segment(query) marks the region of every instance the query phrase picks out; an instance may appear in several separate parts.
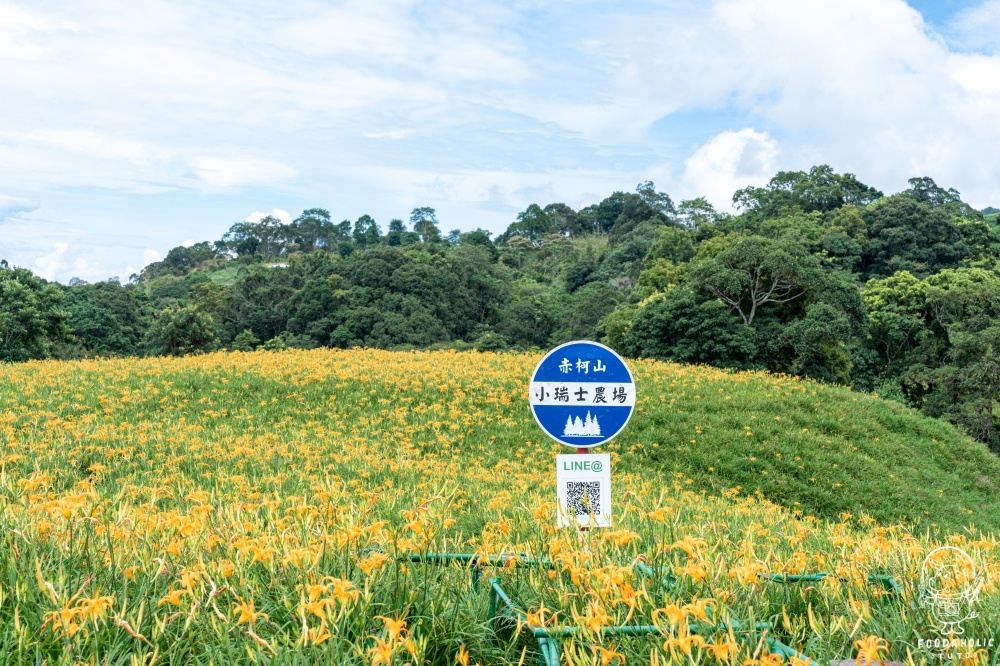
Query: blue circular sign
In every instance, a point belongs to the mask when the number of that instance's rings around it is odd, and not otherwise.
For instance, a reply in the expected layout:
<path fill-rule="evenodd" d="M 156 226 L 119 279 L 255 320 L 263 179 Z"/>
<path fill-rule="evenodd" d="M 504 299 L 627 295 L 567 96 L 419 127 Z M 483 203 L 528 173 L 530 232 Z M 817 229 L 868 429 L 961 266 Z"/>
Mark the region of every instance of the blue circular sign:
<path fill-rule="evenodd" d="M 577 448 L 591 448 L 607 442 L 621 432 L 631 416 L 636 402 L 635 384 L 631 372 L 621 357 L 607 346 L 592 341 L 573 341 L 559 346 L 552 350 L 540 361 L 533 374 L 529 389 L 529 401 L 536 421 L 547 434 L 560 443 Z"/>

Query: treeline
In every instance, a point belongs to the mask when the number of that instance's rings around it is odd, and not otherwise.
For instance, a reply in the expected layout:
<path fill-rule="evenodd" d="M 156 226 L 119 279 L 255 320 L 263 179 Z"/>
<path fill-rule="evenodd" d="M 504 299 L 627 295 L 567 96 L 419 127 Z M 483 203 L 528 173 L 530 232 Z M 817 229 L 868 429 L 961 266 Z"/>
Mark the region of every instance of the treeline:
<path fill-rule="evenodd" d="M 648 182 L 577 211 L 563 204 L 531 205 L 496 239 L 484 230 L 443 232 L 432 208 L 416 208 L 407 222 L 394 218 L 384 229 L 368 215 L 335 223 L 326 209 L 308 209 L 289 225 L 272 218 L 234 224 L 220 240 L 176 248 L 125 283 L 48 285 L 23 269 L 0 267 L 0 359 L 191 353 L 223 348 L 234 350 L 364 346 L 397 349 L 449 347 L 489 350 L 544 348 L 576 338 L 601 339 L 628 356 L 783 372 L 874 391 L 953 422 L 1000 451 L 995 409 L 1000 393 L 1000 230 L 995 209 L 977 211 L 929 178 L 912 178 L 907 190 L 889 197 L 849 175 L 819 165 L 806 172 L 780 172 L 766 186 L 741 189 L 732 198 L 738 214 L 719 213 L 704 198 L 675 202 Z"/>

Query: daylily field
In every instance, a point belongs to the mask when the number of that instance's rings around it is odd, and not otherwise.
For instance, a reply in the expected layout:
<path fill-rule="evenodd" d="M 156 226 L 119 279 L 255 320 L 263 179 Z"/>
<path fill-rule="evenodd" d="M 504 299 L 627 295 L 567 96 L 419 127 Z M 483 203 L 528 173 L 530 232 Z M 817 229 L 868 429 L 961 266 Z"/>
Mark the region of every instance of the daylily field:
<path fill-rule="evenodd" d="M 567 451 L 538 430 L 527 406 L 527 385 L 537 354 L 291 350 L 165 358 L 0 365 L 0 662 L 39 664 L 534 664 L 546 656 L 575 664 L 799 664 L 862 657 L 922 663 L 934 656 L 919 640 L 939 637 L 937 623 L 917 600 L 921 562 L 934 547 L 952 543 L 970 553 L 984 581 L 975 617 L 963 623 L 965 637 L 1000 638 L 997 466 L 980 446 L 891 402 L 789 378 L 641 361 L 631 362 L 640 396 L 636 415 L 621 436 L 601 450 L 613 454 L 613 528 L 584 531 L 556 528 L 554 455 Z M 782 582 L 781 574 L 829 573 L 816 581 Z M 996 664 L 1000 646 L 964 658 Z M 440 554 L 477 555 L 448 564 L 427 561 Z M 517 610 L 490 594 L 493 579 Z M 610 628 L 645 627 L 634 636 Z"/>

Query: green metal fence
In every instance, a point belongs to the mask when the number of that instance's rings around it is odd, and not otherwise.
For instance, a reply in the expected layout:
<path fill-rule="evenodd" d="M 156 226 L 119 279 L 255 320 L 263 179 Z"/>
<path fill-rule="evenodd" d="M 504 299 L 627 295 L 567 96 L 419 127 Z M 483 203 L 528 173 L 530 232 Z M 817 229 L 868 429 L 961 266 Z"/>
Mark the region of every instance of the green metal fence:
<path fill-rule="evenodd" d="M 847 579 L 828 572 L 820 572 L 822 573 L 802 574 L 761 574 L 761 577 L 769 581 L 783 583 L 818 582 L 830 577 L 836 577 L 843 581 Z M 902 594 L 902 590 L 898 582 L 891 576 L 887 575 L 871 574 L 866 577 L 869 584 L 880 586 L 885 589 L 888 593 L 897 595 Z"/>
<path fill-rule="evenodd" d="M 544 666 L 559 666 L 559 639 L 582 634 L 587 630 L 577 627 L 547 628 L 531 624 L 525 611 L 516 604 L 502 587 L 498 578 L 489 577 L 489 624 L 496 632 L 503 617 L 513 618 L 519 630 L 526 629 L 537 642 L 540 654 L 540 663 Z M 548 559 L 521 555 L 505 554 L 488 556 L 456 553 L 405 554 L 399 560 L 434 565 L 461 565 L 469 568 L 472 588 L 476 592 L 480 592 L 483 566 L 489 566 L 553 568 L 553 563 Z M 819 666 L 814 660 L 767 634 L 774 626 L 767 622 L 757 622 L 752 627 L 745 627 L 734 619 L 721 624 L 713 624 L 702 622 L 688 622 L 687 629 L 696 634 L 731 632 L 742 642 L 746 642 L 751 634 L 762 632 L 761 645 L 765 645 L 770 653 L 780 655 L 786 660 L 795 657 L 812 666 Z M 602 636 L 631 636 L 664 635 L 664 628 L 653 625 L 621 625 L 602 627 L 598 633 Z M 818 582 L 837 575 L 827 572 L 805 574 L 758 574 L 762 580 L 778 583 Z M 665 588 L 672 589 L 679 581 L 670 569 L 660 573 L 641 561 L 633 565 L 637 573 L 651 579 L 659 579 Z M 872 574 L 866 577 L 869 583 L 884 588 L 888 594 L 902 594 L 899 584 L 892 576 Z"/>

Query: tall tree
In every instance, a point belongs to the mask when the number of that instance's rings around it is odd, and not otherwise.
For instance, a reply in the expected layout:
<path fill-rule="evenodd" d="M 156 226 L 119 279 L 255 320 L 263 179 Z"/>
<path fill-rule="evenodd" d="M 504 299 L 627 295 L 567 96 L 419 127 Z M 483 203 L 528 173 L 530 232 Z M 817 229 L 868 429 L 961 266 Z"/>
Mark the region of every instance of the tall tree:
<path fill-rule="evenodd" d="M 67 339 L 66 315 L 62 308 L 62 295 L 55 285 L 45 283 L 25 268 L 11 268 L 6 261 L 0 261 L 0 361 L 17 361 L 50 357 L 54 345 Z"/>
<path fill-rule="evenodd" d="M 395 218 L 389 221 L 388 231 L 385 237 L 385 244 L 392 247 L 400 246 L 402 243 L 403 234 L 406 233 L 406 229 L 405 225 L 401 219 Z"/>
<path fill-rule="evenodd" d="M 678 208 L 679 218 L 682 225 L 692 230 L 696 230 L 710 224 L 714 223 L 719 219 L 720 215 L 713 205 L 704 197 L 687 200 L 682 200 Z"/>
<path fill-rule="evenodd" d="M 750 236 L 737 238 L 714 256 L 693 263 L 690 272 L 690 280 L 697 290 L 719 299 L 741 318 L 744 324 L 751 325 L 762 308 L 790 302 L 800 298 L 811 288 L 816 286 L 821 275 L 818 261 L 803 250 L 801 246 L 791 241 Z"/>
<path fill-rule="evenodd" d="M 381 234 L 379 226 L 371 216 L 364 214 L 354 223 L 353 234 L 353 238 L 356 245 L 359 249 L 364 250 L 379 244 L 381 240 Z"/>
<path fill-rule="evenodd" d="M 549 220 L 551 230 L 566 235 L 577 236 L 590 231 L 582 226 L 578 215 L 571 207 L 563 203 L 553 203 L 545 206 L 542 210 Z"/>
<path fill-rule="evenodd" d="M 973 436 L 996 447 L 1000 444 L 995 425 L 994 409 L 1000 399 L 1000 278 L 993 272 L 975 268 L 944 269 L 920 281 L 906 271 L 884 279 L 873 279 L 865 287 L 864 299 L 872 324 L 872 343 L 886 358 L 883 383 L 897 386 L 909 402 L 933 416 L 941 417 L 962 426 Z"/>
<path fill-rule="evenodd" d="M 419 236 L 420 240 L 424 243 L 435 243 L 441 241 L 441 235 L 436 216 L 435 209 L 428 207 L 417 207 L 411 212 L 410 219 L 410 223 L 413 229 Z"/>
<path fill-rule="evenodd" d="M 218 338 L 212 318 L 193 305 L 181 308 L 170 308 L 157 314 L 152 325 L 147 332 L 144 344 L 148 354 L 155 355 L 182 356 L 200 352 L 212 351 L 217 348 Z"/>
<path fill-rule="evenodd" d="M 153 310 L 148 298 L 142 290 L 134 286 L 122 286 L 116 279 L 92 284 L 76 284 L 64 289 L 64 301 L 69 332 L 88 352 L 108 356 L 130 356 L 139 354 L 142 341 L 152 319 Z"/>
<path fill-rule="evenodd" d="M 765 187 L 748 187 L 737 191 L 733 197 L 733 203 L 736 208 L 749 213 L 765 217 L 774 217 L 797 207 L 805 212 L 819 211 L 828 212 L 849 204 L 864 206 L 877 200 L 883 195 L 880 191 L 861 182 L 852 173 L 836 174 L 828 164 L 811 167 L 810 172 L 778 172 Z"/>
<path fill-rule="evenodd" d="M 641 200 L 651 209 L 657 213 L 665 219 L 671 219 L 676 215 L 676 211 L 673 201 L 669 195 L 665 193 L 657 191 L 653 181 L 646 181 L 637 185 L 636 192 Z"/>
<path fill-rule="evenodd" d="M 537 245 L 541 237 L 552 229 L 552 222 L 547 213 L 537 204 L 530 204 L 528 208 L 517 215 L 517 220 L 509 226 L 503 237 L 508 238 L 515 235 L 522 236 Z"/>
<path fill-rule="evenodd" d="M 293 227 L 294 241 L 300 250 L 307 251 L 327 247 L 333 228 L 329 211 L 321 208 L 305 209 L 300 216 L 293 221 Z"/>
<path fill-rule="evenodd" d="M 892 196 L 860 213 L 867 226 L 868 246 L 864 255 L 861 268 L 866 277 L 891 275 L 902 270 L 906 270 L 921 278 L 945 268 L 956 268 L 972 255 L 953 216 L 940 208 L 932 208 L 907 196 Z"/>
<path fill-rule="evenodd" d="M 627 329 L 620 344 L 622 352 L 631 356 L 654 358 L 686 363 L 710 363 L 721 367 L 740 368 L 750 365 L 757 350 L 756 336 L 751 328 L 742 325 L 728 312 L 725 304 L 717 299 L 703 300 L 685 287 L 676 287 L 656 296 L 644 307 L 640 308 Z"/>
<path fill-rule="evenodd" d="M 269 215 L 256 222 L 241 222 L 234 224 L 222 238 L 222 246 L 237 256 L 252 255 L 258 254 L 267 258 L 274 258 L 284 253 L 293 236 L 294 232 L 290 225 L 286 225 L 275 217 Z"/>
<path fill-rule="evenodd" d="M 984 214 L 961 200 L 960 193 L 954 188 L 943 189 L 931 177 L 917 177 L 908 179 L 910 187 L 901 194 L 932 208 L 941 208 L 950 214 L 959 217 L 981 220 Z"/>

